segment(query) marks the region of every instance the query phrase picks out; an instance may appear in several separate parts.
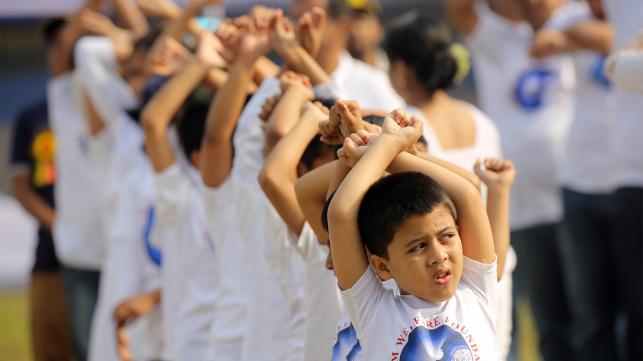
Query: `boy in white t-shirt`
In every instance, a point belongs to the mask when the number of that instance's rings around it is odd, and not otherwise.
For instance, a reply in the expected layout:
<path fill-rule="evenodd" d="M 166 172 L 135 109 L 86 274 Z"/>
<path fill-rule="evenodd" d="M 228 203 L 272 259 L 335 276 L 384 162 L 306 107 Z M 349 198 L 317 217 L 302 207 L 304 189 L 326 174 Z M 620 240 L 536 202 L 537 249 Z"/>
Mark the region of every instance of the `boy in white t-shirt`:
<path fill-rule="evenodd" d="M 142 112 L 141 123 L 144 130 L 146 150 L 152 165 L 157 193 L 158 225 L 164 232 L 162 247 L 164 256 L 162 272 L 162 306 L 163 312 L 165 357 L 172 360 L 200 360 L 205 357 L 209 340 L 208 335 L 215 312 L 215 302 L 218 295 L 218 276 L 211 236 L 207 230 L 200 172 L 200 148 L 211 96 L 205 89 L 201 89 L 205 94 L 201 95 L 193 91 L 204 79 L 220 58 L 215 49 L 213 35 L 204 33 L 199 40 L 196 56 L 190 56 L 181 66 L 182 70 L 172 77 L 153 97 Z M 180 112 L 175 127 L 184 157 L 175 154 L 168 130 L 169 122 Z M 182 46 L 176 42 L 174 46 Z"/>
<path fill-rule="evenodd" d="M 259 221 L 249 211 L 253 206 L 253 194 L 246 192 L 238 175 L 233 174 L 233 163 L 245 161 L 244 155 L 255 149 L 252 142 L 248 142 L 235 149 L 232 142 L 234 134 L 248 138 L 253 136 L 243 124 L 236 125 L 243 120 L 241 114 L 252 79 L 255 65 L 259 58 L 269 50 L 269 41 L 265 28 L 259 27 L 253 31 L 242 31 L 230 45 L 234 57 L 228 69 L 228 81 L 218 90 L 209 112 L 201 148 L 201 176 L 205 186 L 203 193 L 208 228 L 214 241 L 217 257 L 216 263 L 220 279 L 219 294 L 215 306 L 215 315 L 210 332 L 210 341 L 205 360 L 241 360 L 247 321 L 248 290 L 246 252 L 247 243 L 250 238 L 241 230 L 254 230 L 250 225 Z M 263 104 L 259 98 L 269 95 L 260 95 L 261 87 L 254 96 L 249 107 L 254 103 Z"/>
<path fill-rule="evenodd" d="M 264 192 L 283 221 L 288 227 L 292 244 L 299 255 L 292 256 L 304 259 L 306 269 L 304 287 L 305 298 L 303 307 L 305 319 L 304 360 L 329 360 L 331 345 L 334 334 L 334 326 L 339 315 L 334 276 L 324 268 L 327 253 L 319 243 L 316 235 L 320 230 L 308 223 L 298 202 L 295 190 L 295 184 L 299 176 L 335 158 L 335 149 L 322 143 L 316 138 L 320 121 L 328 119 L 328 109 L 316 101 L 315 105 L 308 100 L 313 96 L 311 87 L 299 81 L 300 77 L 295 75 L 286 82 L 287 87 L 269 119 L 281 118 L 292 122 L 302 110 L 299 119 L 286 136 L 281 139 L 271 151 L 259 176 L 259 182 Z M 292 285 L 285 290 L 296 289 L 292 284 L 297 281 L 288 278 L 287 282 Z M 290 303 L 298 295 L 284 295 Z"/>
<path fill-rule="evenodd" d="M 422 133 L 422 121 L 397 109 L 385 119 L 381 135 L 366 140 L 359 136 L 346 139 L 340 158 L 353 166 L 335 194 L 329 210 L 329 230 L 335 270 L 347 309 L 355 326 L 366 360 L 454 359 L 497 360 L 498 356 L 495 334 L 495 309 L 497 281 L 497 268 L 491 229 L 479 191 L 468 181 L 448 169 L 401 151 L 413 146 Z M 380 280 L 396 280 L 400 293 L 385 289 Z M 393 174 L 380 179 L 386 169 Z"/>

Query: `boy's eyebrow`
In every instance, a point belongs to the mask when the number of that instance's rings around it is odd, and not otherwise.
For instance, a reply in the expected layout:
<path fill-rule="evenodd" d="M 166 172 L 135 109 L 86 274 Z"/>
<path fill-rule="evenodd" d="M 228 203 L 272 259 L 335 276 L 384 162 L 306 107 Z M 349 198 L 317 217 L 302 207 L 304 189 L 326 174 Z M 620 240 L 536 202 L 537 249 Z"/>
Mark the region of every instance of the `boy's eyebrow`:
<path fill-rule="evenodd" d="M 426 235 L 419 236 L 412 239 L 405 243 L 404 248 L 408 247 L 414 243 L 424 240 L 428 238 L 428 235 L 424 234 Z M 436 232 L 437 234 L 441 234 L 451 229 L 456 229 L 455 226 L 451 225 L 445 225 Z"/>

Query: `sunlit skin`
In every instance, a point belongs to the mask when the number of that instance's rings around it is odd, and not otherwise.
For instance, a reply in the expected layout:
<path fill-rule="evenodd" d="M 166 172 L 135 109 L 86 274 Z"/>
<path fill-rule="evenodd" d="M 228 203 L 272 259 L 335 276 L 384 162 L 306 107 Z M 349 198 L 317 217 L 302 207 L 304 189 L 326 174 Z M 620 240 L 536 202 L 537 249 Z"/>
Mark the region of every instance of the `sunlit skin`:
<path fill-rule="evenodd" d="M 409 217 L 401 224 L 392 241 L 388 246 L 388 259 L 374 255 L 370 256 L 371 264 L 382 280 L 394 279 L 403 294 L 411 294 L 426 301 L 435 303 L 447 300 L 454 295 L 462 274 L 463 266 L 463 251 L 455 220 L 449 211 L 445 206 L 439 206 L 425 215 Z"/>

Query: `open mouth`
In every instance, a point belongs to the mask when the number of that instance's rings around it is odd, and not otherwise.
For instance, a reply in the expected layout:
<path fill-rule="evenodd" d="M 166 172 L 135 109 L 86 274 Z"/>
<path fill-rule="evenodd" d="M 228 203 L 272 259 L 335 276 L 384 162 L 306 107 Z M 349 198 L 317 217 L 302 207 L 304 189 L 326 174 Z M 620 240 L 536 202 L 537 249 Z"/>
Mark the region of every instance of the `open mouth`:
<path fill-rule="evenodd" d="M 434 281 L 437 285 L 442 286 L 443 286 L 449 283 L 451 276 L 451 272 L 448 270 L 438 270 L 434 275 Z"/>

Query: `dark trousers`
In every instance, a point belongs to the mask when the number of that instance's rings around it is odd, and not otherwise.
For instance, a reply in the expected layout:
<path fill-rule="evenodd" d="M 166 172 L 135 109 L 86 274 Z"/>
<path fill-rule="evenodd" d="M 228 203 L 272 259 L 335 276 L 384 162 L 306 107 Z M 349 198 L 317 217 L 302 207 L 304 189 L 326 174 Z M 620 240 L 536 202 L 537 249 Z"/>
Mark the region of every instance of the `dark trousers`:
<path fill-rule="evenodd" d="M 69 313 L 69 321 L 71 328 L 73 341 L 74 351 L 77 361 L 86 361 L 89 343 L 91 326 L 98 295 L 100 272 L 91 270 L 84 270 L 64 267 L 63 272 L 65 291 Z"/>
<path fill-rule="evenodd" d="M 616 314 L 618 287 L 616 280 L 616 268 L 619 258 L 614 249 L 613 217 L 614 212 L 611 194 L 600 195 L 579 193 L 568 189 L 563 189 L 564 216 L 561 226 L 561 253 L 566 285 L 567 296 L 570 303 L 575 339 L 575 353 L 578 360 L 617 360 L 616 326 Z"/>
<path fill-rule="evenodd" d="M 620 305 L 624 314 L 626 330 L 625 335 L 626 360 L 643 360 L 642 310 L 643 306 L 642 296 L 643 278 L 643 188 L 637 187 L 624 187 L 616 190 L 613 195 L 614 215 L 614 227 L 616 258 L 616 275 L 611 279 L 619 286 Z"/>
<path fill-rule="evenodd" d="M 532 311 L 540 342 L 539 347 L 541 355 L 545 361 L 567 361 L 574 360 L 572 345 L 571 319 L 563 282 L 559 247 L 558 224 L 543 224 L 516 231 L 511 233 L 511 242 L 517 254 L 518 262 L 513 275 L 514 279 L 514 305 L 517 304 L 517 296 L 524 296 L 528 298 Z"/>

